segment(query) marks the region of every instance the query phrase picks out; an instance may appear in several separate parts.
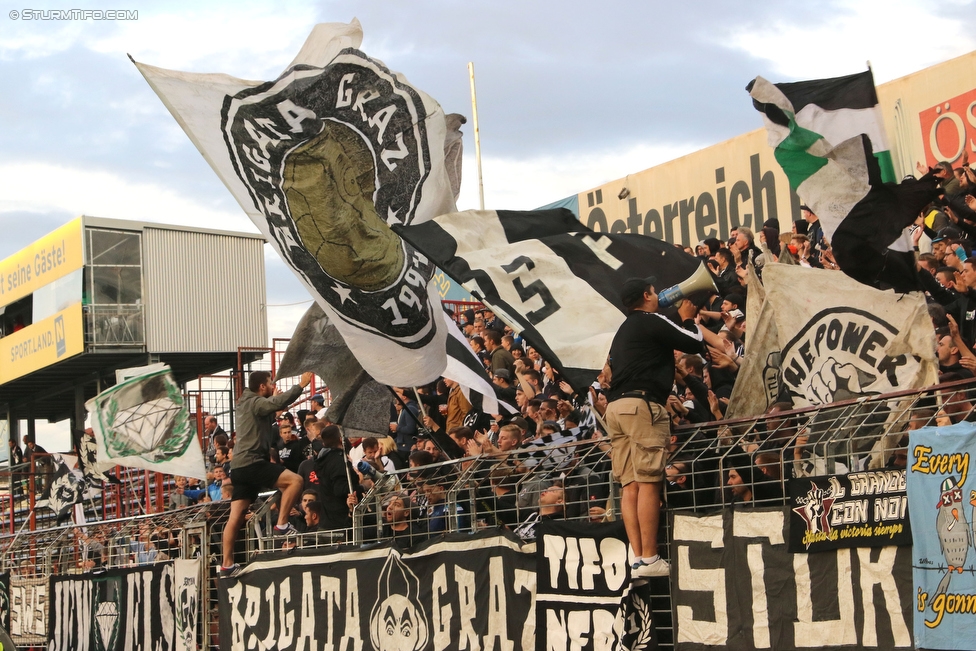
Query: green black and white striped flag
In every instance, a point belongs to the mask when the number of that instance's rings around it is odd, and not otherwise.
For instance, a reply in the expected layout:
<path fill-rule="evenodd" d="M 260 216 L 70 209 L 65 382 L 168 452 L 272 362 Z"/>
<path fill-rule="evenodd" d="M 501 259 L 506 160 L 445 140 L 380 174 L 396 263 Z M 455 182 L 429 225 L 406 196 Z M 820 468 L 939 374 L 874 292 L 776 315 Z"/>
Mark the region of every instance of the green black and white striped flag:
<path fill-rule="evenodd" d="M 773 84 L 758 76 L 748 87 L 758 110 L 763 112 L 771 146 L 775 148 L 775 156 L 787 175 L 792 188 L 798 191 L 802 183 L 827 164 L 816 152 L 807 151 L 817 140 L 822 139 L 831 147 L 862 134 L 867 135 L 880 168 L 882 182 L 892 182 L 896 180 L 873 77 L 870 71 L 836 78 L 789 83 Z M 769 114 L 762 105 L 771 104 L 782 110 L 782 116 Z"/>
<path fill-rule="evenodd" d="M 920 210 L 937 195 L 936 181 L 931 175 L 894 184 L 894 176 L 871 72 L 841 78 L 774 85 L 759 76 L 747 86 L 755 106 L 762 114 L 774 155 L 788 177 L 791 186 L 818 217 L 840 268 L 848 275 L 866 284 L 890 286 L 901 292 L 917 289 L 911 245 L 905 246 L 905 230 L 916 218 Z"/>

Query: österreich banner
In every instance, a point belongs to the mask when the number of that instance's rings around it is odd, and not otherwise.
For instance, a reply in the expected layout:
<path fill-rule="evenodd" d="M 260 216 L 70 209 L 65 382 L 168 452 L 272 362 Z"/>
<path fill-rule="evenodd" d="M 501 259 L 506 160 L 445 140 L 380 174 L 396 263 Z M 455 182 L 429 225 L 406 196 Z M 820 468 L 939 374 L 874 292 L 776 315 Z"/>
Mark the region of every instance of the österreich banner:
<path fill-rule="evenodd" d="M 678 515 L 674 516 L 672 554 L 675 577 L 672 592 L 677 619 L 676 646 L 680 651 L 773 649 L 780 651 L 808 648 L 814 643 L 818 649 L 835 650 L 855 648 L 912 649 L 911 612 L 915 601 L 911 583 L 910 547 L 883 547 L 844 549 L 816 554 L 791 554 L 786 547 L 788 511 L 781 509 L 758 509 L 750 511 L 729 510 L 709 516 Z"/>
<path fill-rule="evenodd" d="M 576 649 L 580 651 L 611 649 L 651 650 L 657 648 L 656 632 L 651 609 L 651 584 L 646 581 L 631 581 L 629 569 L 628 545 L 622 522 L 595 524 L 554 520 L 542 520 L 537 527 L 538 591 L 536 598 L 536 651 L 550 651 L 554 649 Z M 669 590 L 667 577 L 654 579 L 656 592 Z"/>
<path fill-rule="evenodd" d="M 972 549 L 974 542 L 973 523 L 976 519 L 976 482 L 969 473 L 972 455 L 976 448 L 976 424 L 962 422 L 948 427 L 927 427 L 909 432 L 908 479 L 907 484 L 913 535 L 913 575 L 917 600 L 914 632 L 919 648 L 944 649 L 972 649 L 974 645 L 973 633 L 976 619 L 976 552 Z"/>
<path fill-rule="evenodd" d="M 527 651 L 535 648 L 536 622 L 534 603 L 536 577 L 534 556 L 521 552 L 521 544 L 513 536 L 485 535 L 448 537 L 406 553 L 392 546 L 327 554 L 297 555 L 250 563 L 236 579 L 219 581 L 219 614 L 221 646 L 228 648 L 261 648 L 288 651 L 311 648 L 398 650 L 409 651 L 456 649 L 506 649 L 512 651 Z"/>
<path fill-rule="evenodd" d="M 827 551 L 847 547 L 867 547 L 912 544 L 906 489 L 906 471 L 894 469 L 853 473 L 844 475 L 796 478 L 789 481 L 791 509 L 789 551 L 795 553 Z"/>
<path fill-rule="evenodd" d="M 103 651 L 192 651 L 196 649 L 200 606 L 199 589 L 200 559 L 192 559 L 153 564 L 134 568 L 114 569 L 98 574 L 70 575 L 52 575 L 50 579 L 50 610 L 49 651 L 65 651 L 87 648 Z"/>

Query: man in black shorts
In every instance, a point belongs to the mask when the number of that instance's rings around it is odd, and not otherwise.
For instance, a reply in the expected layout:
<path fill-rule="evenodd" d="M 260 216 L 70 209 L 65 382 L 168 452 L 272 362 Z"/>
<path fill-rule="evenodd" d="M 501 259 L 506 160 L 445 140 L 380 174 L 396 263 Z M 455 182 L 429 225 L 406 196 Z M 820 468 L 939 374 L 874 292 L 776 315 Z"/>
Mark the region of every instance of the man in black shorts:
<path fill-rule="evenodd" d="M 620 296 L 628 315 L 613 339 L 609 362 L 611 377 L 605 421 L 611 441 L 613 476 L 622 484 L 621 509 L 627 535 L 634 554 L 633 575 L 637 577 L 668 576 L 669 563 L 658 555 L 657 538 L 660 515 L 663 481 L 670 437 L 670 417 L 664 406 L 674 383 L 675 367 L 674 350 L 690 353 L 704 353 L 702 334 L 693 320 L 697 310 L 687 299 L 677 306 L 682 326 L 657 313 L 658 297 L 653 285 L 657 281 L 652 278 L 626 280 Z"/>
<path fill-rule="evenodd" d="M 273 439 L 272 421 L 274 414 L 294 403 L 311 381 L 313 373 L 303 373 L 300 383 L 284 393 L 275 394 L 275 385 L 269 372 L 257 371 L 250 374 L 247 388 L 242 394 L 236 405 L 236 427 L 237 435 L 231 467 L 233 491 L 230 513 L 222 538 L 223 563 L 220 568 L 220 576 L 224 578 L 235 576 L 241 569 L 233 560 L 235 542 L 249 506 L 261 491 L 274 487 L 281 491 L 278 524 L 273 529 L 275 535 L 294 537 L 298 532 L 289 522 L 289 515 L 302 490 L 303 483 L 300 476 L 270 461 L 270 450 Z"/>

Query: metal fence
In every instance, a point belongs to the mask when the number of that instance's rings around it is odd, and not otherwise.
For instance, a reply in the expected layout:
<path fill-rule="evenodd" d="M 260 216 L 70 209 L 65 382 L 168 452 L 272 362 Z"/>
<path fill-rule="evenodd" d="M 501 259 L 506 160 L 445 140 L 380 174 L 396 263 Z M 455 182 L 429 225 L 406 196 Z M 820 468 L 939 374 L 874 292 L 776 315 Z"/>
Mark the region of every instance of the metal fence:
<path fill-rule="evenodd" d="M 667 474 L 666 504 L 671 512 L 785 504 L 789 478 L 907 466 L 907 432 L 925 425 L 976 421 L 976 379 L 925 389 L 852 400 L 814 408 L 772 412 L 760 417 L 674 428 Z M 615 519 L 619 511 L 618 491 L 610 476 L 609 442 L 598 435 L 585 441 L 451 461 L 411 469 L 349 478 L 370 488 L 351 514 L 348 529 L 304 532 L 295 542 L 298 547 L 327 550 L 346 545 L 367 545 L 396 539 L 404 547 L 443 533 L 473 531 L 503 526 L 530 540 L 532 517 L 551 502 L 553 491 L 561 493 L 565 519 L 598 521 Z M 217 648 L 216 574 L 228 502 L 218 502 L 147 515 L 0 536 L 2 569 L 38 579 L 54 573 L 84 572 L 100 567 L 120 567 L 172 558 L 203 558 L 205 569 L 200 648 Z M 270 531 L 278 516 L 276 499 L 268 492 L 254 504 L 236 548 L 236 559 L 247 562 L 275 547 Z M 662 649 L 672 647 L 673 635 L 670 593 L 653 594 L 654 616 Z M 6 489 L 14 505 L 25 499 L 30 476 L 11 475 L 0 483 L 0 496 Z M 661 553 L 669 557 L 670 527 L 664 517 Z M 171 477 L 159 482 L 169 487 Z"/>

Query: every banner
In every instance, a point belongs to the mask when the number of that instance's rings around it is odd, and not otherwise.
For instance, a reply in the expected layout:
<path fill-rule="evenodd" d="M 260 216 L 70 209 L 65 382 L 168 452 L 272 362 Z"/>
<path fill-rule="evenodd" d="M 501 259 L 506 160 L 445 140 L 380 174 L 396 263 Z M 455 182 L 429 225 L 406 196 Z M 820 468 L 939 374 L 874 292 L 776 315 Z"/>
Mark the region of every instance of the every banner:
<path fill-rule="evenodd" d="M 787 549 L 787 514 L 784 510 L 757 509 L 752 511 L 730 511 L 708 516 L 675 515 L 673 528 L 672 563 L 677 572 L 672 592 L 677 619 L 676 648 L 682 651 L 775 649 L 781 651 L 813 647 L 828 650 L 850 648 L 913 649 L 910 622 L 914 598 L 910 578 L 910 547 L 839 549 L 832 553 L 792 554 Z"/>
<path fill-rule="evenodd" d="M 976 624 L 976 554 L 972 548 L 974 544 L 973 523 L 976 519 L 976 484 L 969 474 L 971 457 L 976 448 L 976 425 L 966 422 L 946 427 L 929 427 L 909 432 L 909 468 L 907 485 L 913 533 L 913 572 L 917 601 L 915 616 L 915 637 L 920 648 L 945 649 L 972 649 L 973 631 Z"/>
<path fill-rule="evenodd" d="M 70 650 L 88 648 L 100 651 L 191 651 L 196 649 L 199 614 L 199 558 L 162 563 L 135 568 L 115 569 L 99 574 L 73 575 L 53 575 L 50 579 L 51 609 L 49 651 Z"/>
<path fill-rule="evenodd" d="M 911 530 L 908 518 L 908 505 L 905 470 L 883 470 L 854 473 L 844 475 L 791 479 L 789 484 L 791 501 L 789 551 L 795 553 L 828 551 L 840 548 L 899 545 L 912 545 Z"/>
<path fill-rule="evenodd" d="M 220 639 L 223 648 L 265 648 L 286 651 L 314 648 L 353 649 L 371 648 L 380 651 L 443 651 L 447 649 L 502 649 L 517 651 L 535 648 L 535 563 L 532 556 L 521 552 L 521 544 L 514 537 L 491 534 L 478 536 L 457 536 L 434 542 L 406 554 L 393 545 L 324 555 L 292 556 L 249 564 L 235 580 L 219 581 L 219 613 Z"/>
<path fill-rule="evenodd" d="M 538 589 L 536 608 L 537 651 L 590 651 L 616 649 L 650 650 L 657 648 L 655 625 L 651 612 L 650 585 L 647 581 L 631 582 L 627 539 L 622 522 L 595 524 L 554 520 L 542 520 L 537 528 Z M 660 578 L 661 587 L 667 591 L 667 578 Z"/>

